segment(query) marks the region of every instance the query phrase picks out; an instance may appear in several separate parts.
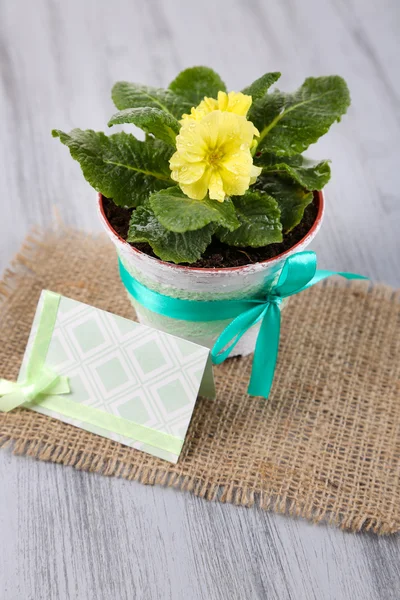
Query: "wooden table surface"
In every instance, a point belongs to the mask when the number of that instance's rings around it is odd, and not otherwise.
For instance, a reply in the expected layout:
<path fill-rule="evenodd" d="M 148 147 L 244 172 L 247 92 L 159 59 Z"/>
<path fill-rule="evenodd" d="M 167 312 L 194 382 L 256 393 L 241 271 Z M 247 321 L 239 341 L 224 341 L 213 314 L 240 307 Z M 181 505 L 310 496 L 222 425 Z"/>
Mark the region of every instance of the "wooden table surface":
<path fill-rule="evenodd" d="M 66 222 L 90 230 L 98 229 L 94 194 L 64 147 L 49 135 L 53 126 L 68 130 L 74 126 L 104 130 L 113 109 L 110 97 L 111 84 L 121 78 L 164 87 L 184 67 L 203 63 L 215 67 L 231 89 L 240 89 L 266 71 L 282 70 L 281 87 L 287 91 L 299 86 L 306 76 L 338 73 L 347 79 L 354 100 L 348 115 L 311 151 L 315 158 L 332 158 L 333 180 L 326 189 L 327 213 L 323 229 L 314 244 L 321 267 L 359 272 L 395 286 L 400 283 L 400 200 L 398 191 L 400 114 L 400 13 L 398 0 L 198 0 L 35 0 L 1 0 L 0 5 L 0 210 L 0 272 L 5 268 L 33 224 L 50 224 L 55 206 Z M 385 538 L 367 534 L 351 534 L 266 512 L 204 501 L 187 493 L 79 472 L 73 469 L 13 456 L 10 451 L 0 451 L 0 600 L 223 599 L 306 599 L 400 599 L 400 544 L 398 535 Z"/>

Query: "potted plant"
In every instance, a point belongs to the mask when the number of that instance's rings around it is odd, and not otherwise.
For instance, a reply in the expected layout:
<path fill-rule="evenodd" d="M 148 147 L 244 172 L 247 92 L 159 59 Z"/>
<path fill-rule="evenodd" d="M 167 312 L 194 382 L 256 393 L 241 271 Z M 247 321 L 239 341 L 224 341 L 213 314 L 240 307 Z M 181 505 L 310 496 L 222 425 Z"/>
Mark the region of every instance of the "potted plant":
<path fill-rule="evenodd" d="M 303 156 L 303 152 L 325 134 L 333 123 L 340 120 L 351 102 L 345 81 L 337 76 L 308 78 L 294 94 L 269 90 L 281 76 L 277 72 L 265 74 L 240 92 L 229 92 L 218 74 L 206 67 L 194 67 L 182 71 L 165 90 L 126 82 L 117 82 L 111 92 L 117 111 L 107 125 L 132 124 L 146 132 L 142 142 L 131 133 L 121 132 L 108 136 L 101 132 L 75 129 L 68 134 L 58 130 L 53 131 L 80 164 L 85 178 L 99 193 L 98 205 L 101 219 L 116 248 L 123 267 L 135 279 L 148 288 L 170 297 L 199 300 L 256 298 L 267 292 L 276 280 L 288 255 L 303 249 L 311 242 L 321 225 L 324 208 L 322 189 L 330 178 L 329 161 L 315 162 Z M 210 321 L 182 320 L 154 312 L 130 296 L 141 322 L 210 347 L 230 320 L 222 319 Z M 256 326 L 246 333 L 235 348 L 235 354 L 247 354 L 254 349 Z"/>

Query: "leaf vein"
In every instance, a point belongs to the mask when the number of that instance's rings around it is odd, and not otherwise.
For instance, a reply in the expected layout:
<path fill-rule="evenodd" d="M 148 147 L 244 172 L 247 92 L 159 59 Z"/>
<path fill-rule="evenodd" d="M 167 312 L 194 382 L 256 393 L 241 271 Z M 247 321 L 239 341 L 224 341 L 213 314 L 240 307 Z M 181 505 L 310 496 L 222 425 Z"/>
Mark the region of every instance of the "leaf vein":
<path fill-rule="evenodd" d="M 145 175 L 152 176 L 158 179 L 165 181 L 170 181 L 169 177 L 161 174 L 161 173 L 154 172 L 143 169 L 114 161 L 108 159 L 104 159 L 104 162 L 108 164 L 121 167 L 130 170 L 141 173 Z"/>
<path fill-rule="evenodd" d="M 296 109 L 302 106 L 319 100 L 325 96 L 332 93 L 332 91 L 328 91 L 316 96 L 314 96 L 311 98 L 297 103 L 287 109 L 284 110 L 273 119 L 270 124 L 265 127 L 262 131 L 258 140 L 259 145 L 264 138 L 268 134 L 270 130 L 274 128 L 284 116 Z"/>

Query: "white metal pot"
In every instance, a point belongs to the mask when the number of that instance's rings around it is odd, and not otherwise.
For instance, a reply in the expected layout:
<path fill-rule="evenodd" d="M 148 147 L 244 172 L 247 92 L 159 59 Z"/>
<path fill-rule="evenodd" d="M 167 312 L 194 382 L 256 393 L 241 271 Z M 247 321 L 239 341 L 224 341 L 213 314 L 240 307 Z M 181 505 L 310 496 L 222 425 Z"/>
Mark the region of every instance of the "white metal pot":
<path fill-rule="evenodd" d="M 106 218 L 103 206 L 103 197 L 99 193 L 98 202 L 99 214 L 106 231 L 116 248 L 118 256 L 129 273 L 147 287 L 165 295 L 183 299 L 209 300 L 249 298 L 259 296 L 261 292 L 266 292 L 276 282 L 284 262 L 289 255 L 304 250 L 314 238 L 321 226 L 324 213 L 324 200 L 322 192 L 317 192 L 318 210 L 315 222 L 304 238 L 289 250 L 272 259 L 258 263 L 239 267 L 207 269 L 171 264 L 149 256 L 130 245 L 115 232 Z M 181 321 L 152 312 L 137 302 L 128 292 L 129 297 L 141 323 L 211 348 L 222 330 L 229 324 L 229 320 L 220 320 L 203 322 Z M 246 355 L 253 352 L 259 326 L 257 324 L 245 334 L 236 346 L 232 355 Z"/>

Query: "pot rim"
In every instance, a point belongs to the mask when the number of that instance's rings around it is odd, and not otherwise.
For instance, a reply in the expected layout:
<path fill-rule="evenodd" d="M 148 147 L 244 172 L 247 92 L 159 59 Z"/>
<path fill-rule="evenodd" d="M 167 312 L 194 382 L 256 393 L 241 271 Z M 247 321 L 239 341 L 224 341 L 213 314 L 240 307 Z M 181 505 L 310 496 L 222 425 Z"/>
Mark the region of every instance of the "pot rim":
<path fill-rule="evenodd" d="M 161 263 L 163 266 L 182 270 L 203 273 L 219 273 L 235 272 L 246 269 L 252 266 L 259 265 L 270 265 L 293 252 L 298 246 L 302 245 L 313 238 L 321 225 L 325 207 L 324 196 L 322 191 L 314 191 L 314 197 L 316 196 L 318 200 L 318 211 L 314 222 L 312 226 L 305 236 L 290 248 L 279 254 L 274 257 L 255 263 L 251 263 L 244 265 L 233 267 L 225 267 L 207 268 L 186 266 L 167 262 L 142 252 L 130 244 L 119 235 L 112 227 L 105 214 L 103 203 L 103 196 L 99 191 L 98 196 L 98 207 L 105 226 L 109 229 L 110 233 L 129 249 L 132 253 L 144 256 L 148 259 Z"/>

